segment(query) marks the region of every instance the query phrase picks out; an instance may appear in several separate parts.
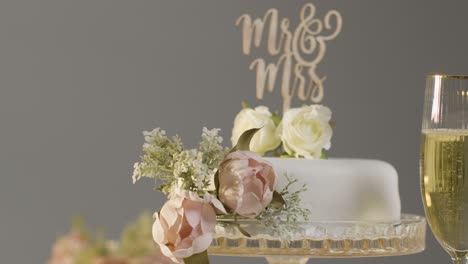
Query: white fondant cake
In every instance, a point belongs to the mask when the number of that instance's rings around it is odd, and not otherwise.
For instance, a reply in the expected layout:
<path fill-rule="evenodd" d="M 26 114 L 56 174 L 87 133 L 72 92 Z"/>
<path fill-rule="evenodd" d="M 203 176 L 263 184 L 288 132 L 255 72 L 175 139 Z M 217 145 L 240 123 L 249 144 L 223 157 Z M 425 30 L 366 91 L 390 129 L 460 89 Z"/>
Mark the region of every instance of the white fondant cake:
<path fill-rule="evenodd" d="M 313 160 L 289 158 L 266 158 L 272 164 L 278 176 L 278 186 L 285 185 L 285 173 L 294 178 L 298 179 L 300 183 L 305 183 L 307 187 L 301 198 L 302 206 L 311 212 L 309 220 L 314 221 L 382 221 L 386 222 L 400 220 L 401 206 L 398 185 L 398 176 L 396 170 L 388 163 L 376 160 L 354 159 L 345 159 Z"/>

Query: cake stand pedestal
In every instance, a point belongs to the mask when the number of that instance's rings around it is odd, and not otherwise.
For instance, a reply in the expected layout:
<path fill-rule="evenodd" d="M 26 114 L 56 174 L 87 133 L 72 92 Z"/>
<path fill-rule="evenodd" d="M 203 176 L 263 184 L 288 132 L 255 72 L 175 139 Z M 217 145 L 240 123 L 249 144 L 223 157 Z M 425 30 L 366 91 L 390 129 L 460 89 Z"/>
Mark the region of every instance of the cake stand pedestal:
<path fill-rule="evenodd" d="M 346 258 L 408 255 L 422 252 L 425 247 L 426 223 L 424 218 L 416 215 L 403 214 L 400 221 L 379 223 L 361 222 L 306 222 L 300 223 L 298 230 L 293 232 L 289 241 L 284 241 L 278 238 L 274 231 L 253 220 L 246 220 L 238 221 L 239 225 L 250 234 L 250 238 L 245 236 L 235 227 L 229 224 L 225 227 L 217 226 L 216 235 L 209 250 L 210 255 L 246 257 L 265 257 L 270 264 L 306 264 L 309 258 Z"/>

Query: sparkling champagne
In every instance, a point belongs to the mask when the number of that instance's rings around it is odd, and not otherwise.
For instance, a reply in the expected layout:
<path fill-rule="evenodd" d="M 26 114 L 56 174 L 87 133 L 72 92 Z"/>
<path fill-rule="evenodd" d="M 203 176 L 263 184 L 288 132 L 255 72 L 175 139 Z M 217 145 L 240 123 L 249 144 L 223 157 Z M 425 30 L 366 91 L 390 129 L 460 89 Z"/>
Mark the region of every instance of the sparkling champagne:
<path fill-rule="evenodd" d="M 421 149 L 421 178 L 422 194 L 427 217 L 432 230 L 436 237 L 445 249 L 455 258 L 460 258 L 468 255 L 468 130 L 436 129 L 423 130 Z"/>

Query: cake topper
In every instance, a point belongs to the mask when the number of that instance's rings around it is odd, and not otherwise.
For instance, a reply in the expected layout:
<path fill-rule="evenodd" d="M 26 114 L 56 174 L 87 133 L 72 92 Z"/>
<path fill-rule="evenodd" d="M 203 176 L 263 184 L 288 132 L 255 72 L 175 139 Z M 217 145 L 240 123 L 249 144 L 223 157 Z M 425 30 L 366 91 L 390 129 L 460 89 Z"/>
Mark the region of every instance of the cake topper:
<path fill-rule="evenodd" d="M 268 53 L 276 61 L 269 63 L 263 58 L 256 58 L 251 63 L 249 69 L 256 71 L 256 98 L 262 100 L 266 89 L 270 92 L 274 91 L 278 73 L 281 77 L 280 84 L 283 101 L 283 112 L 290 108 L 292 98 L 296 95 L 299 100 L 320 103 L 324 96 L 324 83 L 326 76 L 319 76 L 316 71 L 317 66 L 325 55 L 328 41 L 335 39 L 342 29 L 342 18 L 339 12 L 335 10 L 328 11 L 323 20 L 316 18 L 316 7 L 311 3 L 306 3 L 300 11 L 300 22 L 294 30 L 290 29 L 290 20 L 286 18 L 279 18 L 278 10 L 273 8 L 268 10 L 262 18 L 252 19 L 249 14 L 243 14 L 236 20 L 236 25 L 242 28 L 242 50 L 245 55 L 250 55 L 252 47 L 259 48 L 262 43 L 262 38 L 265 31 L 267 40 L 266 46 Z"/>

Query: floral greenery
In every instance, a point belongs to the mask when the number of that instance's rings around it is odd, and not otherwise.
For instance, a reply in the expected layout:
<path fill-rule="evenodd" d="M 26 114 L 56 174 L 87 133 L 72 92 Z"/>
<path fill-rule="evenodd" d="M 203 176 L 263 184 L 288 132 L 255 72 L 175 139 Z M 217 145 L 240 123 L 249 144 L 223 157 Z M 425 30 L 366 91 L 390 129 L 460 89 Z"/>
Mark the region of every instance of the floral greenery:
<path fill-rule="evenodd" d="M 138 218 L 135 222 L 128 224 L 122 233 L 119 246 L 117 253 L 118 255 L 130 257 L 137 257 L 149 255 L 154 252 L 155 247 L 153 242 L 152 235 L 152 217 L 149 212 L 143 212 Z"/>
<path fill-rule="evenodd" d="M 108 256 L 110 255 L 110 251 L 106 244 L 106 241 L 102 233 L 99 233 L 94 240 L 95 241 L 90 240 L 91 246 L 76 257 L 75 264 L 86 264 L 93 263 L 94 260 L 99 257 L 103 257 Z"/>
<path fill-rule="evenodd" d="M 72 221 L 71 229 L 72 231 L 77 233 L 83 240 L 88 241 L 90 238 L 90 234 L 86 225 L 84 218 L 80 216 L 75 216 Z"/>
<path fill-rule="evenodd" d="M 101 231 L 96 237 L 88 236 L 89 232 L 85 229 L 83 219 L 74 220 L 73 229 L 78 231 L 86 235 L 86 239 L 89 243 L 89 247 L 81 252 L 77 255 L 74 264 L 88 264 L 93 263 L 97 258 L 104 257 L 114 257 L 129 258 L 147 256 L 154 254 L 156 248 L 153 242 L 151 233 L 152 223 L 152 217 L 148 212 L 144 212 L 133 222 L 129 223 L 122 233 L 121 235 L 120 242 L 114 244 L 118 247 L 113 248 L 111 243 L 105 239 Z M 79 230 L 75 229 L 79 226 Z"/>
<path fill-rule="evenodd" d="M 280 238 L 285 239 L 289 239 L 293 232 L 297 231 L 299 227 L 298 223 L 302 221 L 307 221 L 310 213 L 310 210 L 300 207 L 301 198 L 301 194 L 307 190 L 305 183 L 298 189 L 294 191 L 291 191 L 291 187 L 299 181 L 287 175 L 284 175 L 287 180 L 287 183 L 279 192 L 286 202 L 285 206 L 281 208 L 267 207 L 261 214 L 256 217 L 257 220 L 262 222 L 266 226 L 275 231 Z"/>
<path fill-rule="evenodd" d="M 146 177 L 158 179 L 162 181 L 158 189 L 168 196 L 175 187 L 195 192 L 201 194 L 214 191 L 214 187 L 211 183 L 214 175 L 218 167 L 228 150 L 222 147 L 222 138 L 218 135 L 219 129 L 208 130 L 207 128 L 203 128 L 200 145 L 198 149 L 185 149 L 179 136 L 168 138 L 164 130 L 157 128 L 150 132 L 144 132 L 145 140 L 143 147 L 144 154 L 141 158 L 140 162 L 135 163 L 134 167 L 133 180 L 135 182 L 142 177 Z"/>

